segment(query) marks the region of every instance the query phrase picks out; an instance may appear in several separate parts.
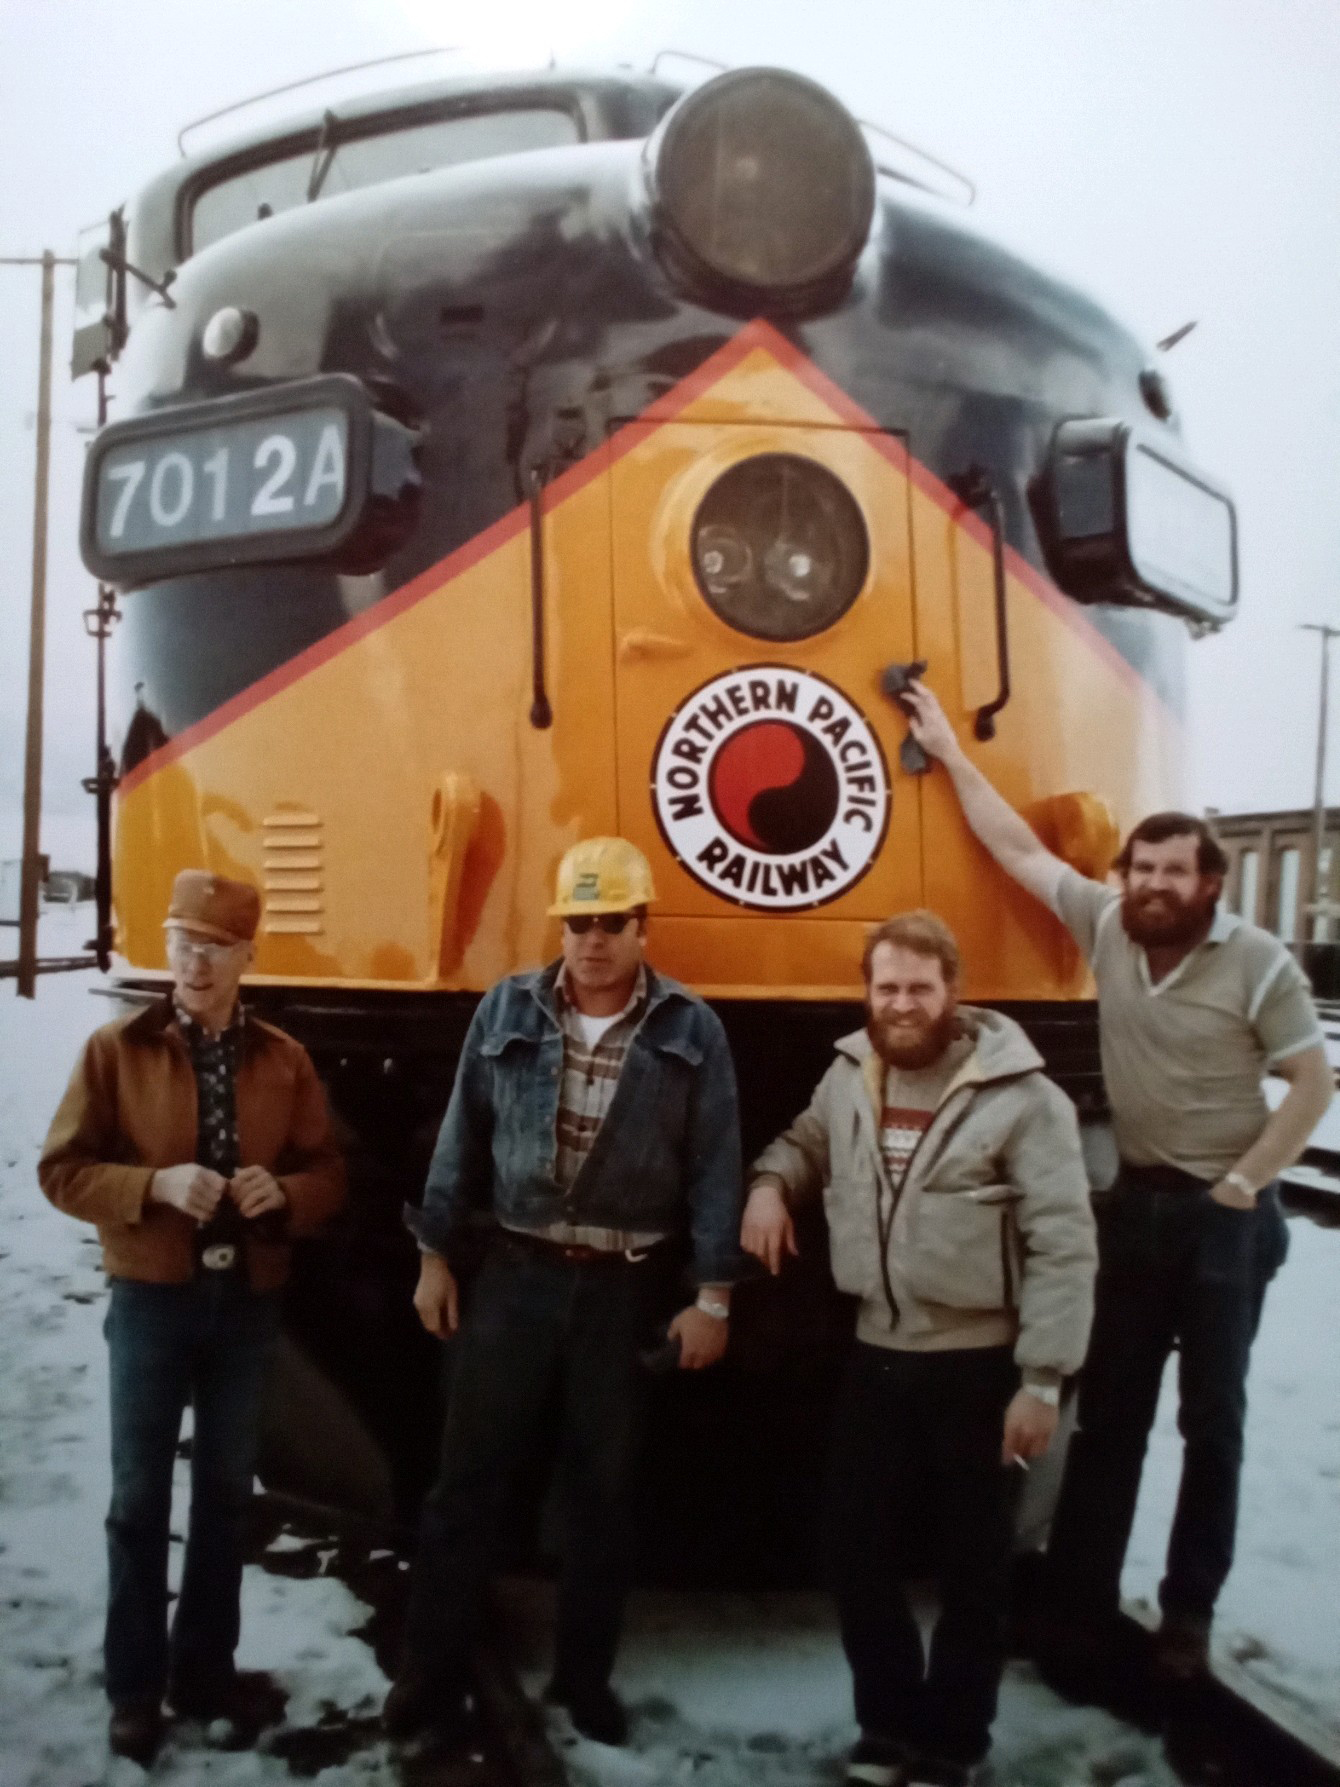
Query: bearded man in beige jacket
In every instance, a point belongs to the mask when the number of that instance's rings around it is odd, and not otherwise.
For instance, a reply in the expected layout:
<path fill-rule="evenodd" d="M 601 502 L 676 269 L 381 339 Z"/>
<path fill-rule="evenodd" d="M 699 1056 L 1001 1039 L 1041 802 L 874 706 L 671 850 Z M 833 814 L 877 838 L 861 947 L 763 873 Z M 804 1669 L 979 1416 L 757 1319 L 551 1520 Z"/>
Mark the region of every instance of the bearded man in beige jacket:
<path fill-rule="evenodd" d="M 775 1274 L 796 1247 L 791 1208 L 822 1189 L 835 1283 L 860 1299 L 854 1349 L 836 1419 L 830 1479 L 829 1561 L 862 1736 L 849 1764 L 848 1781 L 875 1787 L 966 1787 L 988 1749 L 1004 1655 L 1005 1602 L 1011 1549 L 1011 1481 L 1016 1469 L 1046 1451 L 1056 1426 L 1061 1382 L 1082 1364 L 1091 1318 L 1097 1248 L 1075 1112 L 1019 1026 L 999 1013 L 958 1004 L 959 957 L 954 937 L 934 913 L 912 912 L 889 920 L 870 935 L 863 960 L 868 1027 L 843 1039 L 808 1108 L 755 1162 L 741 1243 Z M 903 1583 L 930 1542 L 942 1605 L 926 1658 Z"/>

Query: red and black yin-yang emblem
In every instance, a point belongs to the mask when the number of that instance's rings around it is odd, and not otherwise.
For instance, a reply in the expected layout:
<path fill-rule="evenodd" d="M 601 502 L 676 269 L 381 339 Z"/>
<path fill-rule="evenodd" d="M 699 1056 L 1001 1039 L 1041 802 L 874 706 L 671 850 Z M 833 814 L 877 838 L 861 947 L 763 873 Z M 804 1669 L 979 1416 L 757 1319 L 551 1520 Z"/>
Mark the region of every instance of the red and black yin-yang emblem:
<path fill-rule="evenodd" d="M 836 686 L 810 672 L 765 664 L 727 673 L 698 688 L 674 713 L 658 744 L 652 768 L 652 798 L 659 826 L 673 854 L 700 883 L 737 904 L 770 911 L 800 910 L 837 899 L 867 872 L 884 839 L 890 811 L 890 782 L 880 746 L 864 715 Z"/>

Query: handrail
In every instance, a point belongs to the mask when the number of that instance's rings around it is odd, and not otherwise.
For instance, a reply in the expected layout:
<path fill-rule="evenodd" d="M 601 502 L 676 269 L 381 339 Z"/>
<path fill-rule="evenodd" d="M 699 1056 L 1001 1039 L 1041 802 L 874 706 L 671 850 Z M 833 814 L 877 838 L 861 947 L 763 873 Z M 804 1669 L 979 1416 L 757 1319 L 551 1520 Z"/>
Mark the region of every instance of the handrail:
<path fill-rule="evenodd" d="M 532 703 L 529 716 L 531 725 L 538 730 L 548 729 L 553 723 L 552 707 L 547 694 L 545 668 L 544 610 L 543 515 L 542 510 L 543 486 L 540 471 L 533 467 L 528 474 L 528 495 L 530 526 L 531 609 L 532 629 Z"/>
<path fill-rule="evenodd" d="M 1008 629 L 1007 588 L 1004 557 L 1004 510 L 998 491 L 984 468 L 974 463 L 966 472 L 948 480 L 950 488 L 966 509 L 986 509 L 990 517 L 992 544 L 996 636 L 999 680 L 997 697 L 977 710 L 974 723 L 974 736 L 984 743 L 995 736 L 997 715 L 1011 698 L 1011 674 Z"/>
<path fill-rule="evenodd" d="M 184 140 L 188 134 L 220 119 L 272 98 L 347 74 L 435 55 L 460 53 L 462 46 L 437 46 L 357 62 L 272 88 L 206 114 L 182 127 L 177 136 L 179 155 L 186 156 Z"/>
<path fill-rule="evenodd" d="M 868 118 L 856 120 L 862 129 L 882 137 L 948 177 L 961 188 L 966 196 L 957 201 L 952 194 L 902 171 L 877 164 L 878 170 L 893 178 L 899 179 L 951 202 L 960 202 L 967 208 L 974 204 L 977 196 L 976 184 L 950 164 Z"/>

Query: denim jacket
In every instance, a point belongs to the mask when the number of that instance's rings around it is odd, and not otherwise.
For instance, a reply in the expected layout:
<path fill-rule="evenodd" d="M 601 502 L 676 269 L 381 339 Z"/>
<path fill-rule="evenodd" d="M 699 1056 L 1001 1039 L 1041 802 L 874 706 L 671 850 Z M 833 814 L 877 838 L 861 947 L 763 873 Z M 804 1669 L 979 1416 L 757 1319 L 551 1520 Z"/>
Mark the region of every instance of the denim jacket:
<path fill-rule="evenodd" d="M 450 1099 L 433 1154 L 421 1208 L 407 1207 L 405 1220 L 424 1248 L 446 1254 L 472 1210 L 488 1209 L 508 1227 L 536 1230 L 563 1219 L 625 1230 L 679 1232 L 687 1215 L 698 1283 L 728 1283 L 738 1277 L 741 1165 L 736 1081 L 725 1034 L 715 1013 L 687 989 L 647 968 L 647 1004 L 629 1047 L 608 1114 L 566 1198 L 556 1182 L 556 1121 L 564 1046 L 554 994 L 558 963 L 508 978 L 486 993 L 469 1026 Z"/>

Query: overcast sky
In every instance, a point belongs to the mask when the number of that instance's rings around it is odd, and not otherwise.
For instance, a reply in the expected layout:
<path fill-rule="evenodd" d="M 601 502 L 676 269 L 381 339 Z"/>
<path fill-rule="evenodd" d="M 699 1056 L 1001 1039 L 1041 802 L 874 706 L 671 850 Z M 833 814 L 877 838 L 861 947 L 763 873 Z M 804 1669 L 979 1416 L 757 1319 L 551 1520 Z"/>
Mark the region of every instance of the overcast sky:
<path fill-rule="evenodd" d="M 1196 802 L 1236 811 L 1311 803 L 1316 732 L 1318 647 L 1303 621 L 1340 622 L 1340 231 L 1340 6 L 1333 0 L 847 0 L 498 0 L 478 8 L 411 0 L 0 0 L 0 253 L 71 252 L 77 230 L 107 212 L 174 156 L 182 124 L 259 90 L 364 58 L 435 45 L 464 44 L 480 67 L 543 59 L 646 64 L 659 48 L 690 50 L 733 64 L 770 61 L 814 75 L 852 107 L 962 167 L 978 184 L 980 225 L 1094 294 L 1149 342 L 1196 318 L 1197 329 L 1164 359 L 1194 456 L 1231 486 L 1239 506 L 1243 578 L 1242 614 L 1224 634 L 1191 650 L 1191 792 Z M 90 802 L 77 783 L 92 767 L 93 653 L 78 618 L 94 594 L 76 553 L 78 490 L 92 384 L 69 385 L 69 275 L 61 275 L 53 446 L 44 847 L 91 862 Z M 0 858 L 18 850 L 30 557 L 39 280 L 35 271 L 0 268 L 0 537 L 6 569 L 0 592 Z"/>

